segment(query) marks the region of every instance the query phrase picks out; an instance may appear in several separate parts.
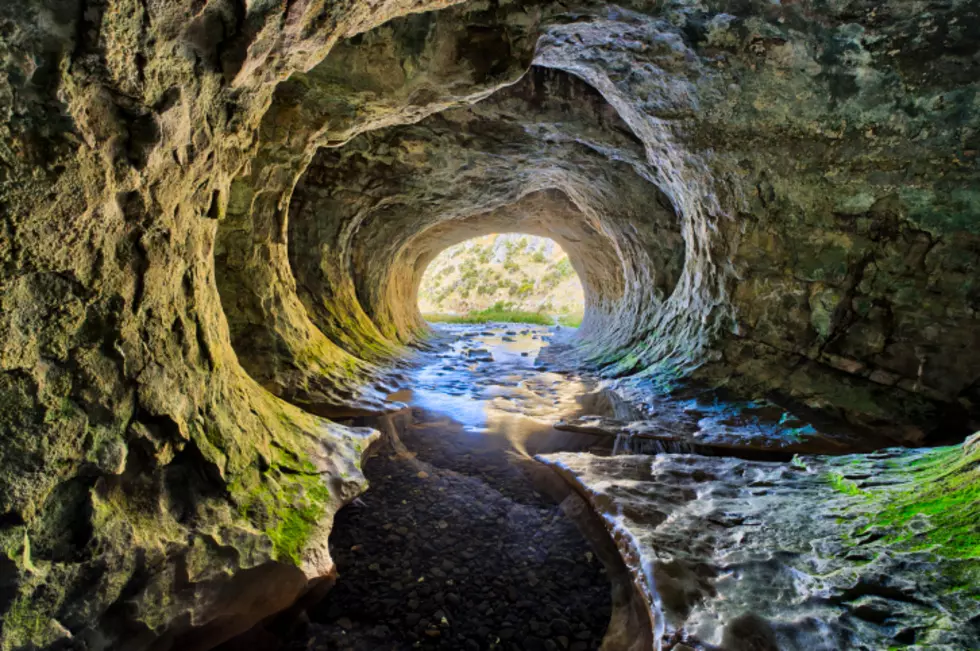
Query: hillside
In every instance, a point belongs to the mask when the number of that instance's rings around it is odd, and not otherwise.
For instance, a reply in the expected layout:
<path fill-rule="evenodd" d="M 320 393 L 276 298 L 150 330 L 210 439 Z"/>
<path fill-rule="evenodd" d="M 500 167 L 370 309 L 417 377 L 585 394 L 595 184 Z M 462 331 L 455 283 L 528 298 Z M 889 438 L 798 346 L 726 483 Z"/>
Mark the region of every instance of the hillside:
<path fill-rule="evenodd" d="M 547 314 L 551 316 L 580 316 L 583 311 L 584 298 L 581 283 L 564 251 L 551 239 L 520 234 L 497 234 L 472 239 L 444 250 L 427 268 L 419 292 L 419 307 L 424 315 L 464 315 L 493 309 Z"/>

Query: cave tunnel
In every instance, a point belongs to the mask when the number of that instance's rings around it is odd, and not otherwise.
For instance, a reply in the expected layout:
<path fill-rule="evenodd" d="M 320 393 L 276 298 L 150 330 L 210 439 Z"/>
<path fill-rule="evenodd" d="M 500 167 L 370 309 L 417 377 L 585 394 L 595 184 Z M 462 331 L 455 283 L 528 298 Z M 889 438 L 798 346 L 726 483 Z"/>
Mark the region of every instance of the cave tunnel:
<path fill-rule="evenodd" d="M 969 0 L 836 2 L 582 0 L 309 2 L 15 0 L 0 8 L 0 216 L 0 650 L 399 648 L 738 651 L 745 649 L 972 648 L 980 647 L 980 443 L 980 227 L 980 8 Z M 557 242 L 582 282 L 586 314 L 581 326 L 426 323 L 417 305 L 422 275 L 440 251 L 494 233 L 525 233 Z"/>

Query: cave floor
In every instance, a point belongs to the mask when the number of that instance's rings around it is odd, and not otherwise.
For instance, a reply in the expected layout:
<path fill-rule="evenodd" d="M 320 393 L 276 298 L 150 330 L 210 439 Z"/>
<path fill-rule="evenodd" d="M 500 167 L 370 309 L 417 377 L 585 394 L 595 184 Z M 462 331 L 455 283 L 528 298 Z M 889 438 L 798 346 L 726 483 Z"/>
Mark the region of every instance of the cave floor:
<path fill-rule="evenodd" d="M 411 404 L 409 424 L 397 427 L 363 467 L 371 489 L 337 515 L 331 546 L 340 577 L 328 596 L 308 612 L 311 622 L 296 634 L 290 649 L 401 649 L 417 647 L 447 649 L 599 649 L 611 616 L 611 588 L 605 567 L 539 475 L 543 468 L 529 454 L 604 446 L 601 437 L 553 430 L 548 419 L 577 410 L 578 398 L 590 388 L 586 382 L 548 372 L 534 365 L 538 350 L 550 334 L 546 327 L 451 328 L 447 352 L 428 356 L 415 375 L 412 392 L 392 396 Z"/>
<path fill-rule="evenodd" d="M 905 648 L 968 648 L 976 638 L 976 563 L 967 558 L 940 558 L 921 545 L 897 550 L 898 530 L 866 535 L 894 491 L 915 491 L 913 473 L 932 452 L 903 451 L 883 442 L 847 432 L 827 433 L 767 402 L 724 400 L 718 396 L 648 391 L 641 402 L 623 400 L 618 390 L 585 374 L 553 370 L 566 332 L 541 326 L 443 326 L 406 375 L 404 389 L 388 398 L 403 407 L 383 422 L 386 435 L 364 467 L 370 490 L 338 513 L 330 544 L 340 577 L 325 599 L 307 610 L 309 621 L 293 630 L 286 649 L 432 649 L 581 650 L 600 648 L 623 584 L 646 586 L 663 649 L 806 650 Z M 610 531 L 629 567 L 615 568 L 599 550 L 614 545 L 606 534 L 583 536 L 566 498 L 574 488 L 579 503 L 585 497 Z M 928 523 L 918 523 L 916 531 L 929 532 Z"/>

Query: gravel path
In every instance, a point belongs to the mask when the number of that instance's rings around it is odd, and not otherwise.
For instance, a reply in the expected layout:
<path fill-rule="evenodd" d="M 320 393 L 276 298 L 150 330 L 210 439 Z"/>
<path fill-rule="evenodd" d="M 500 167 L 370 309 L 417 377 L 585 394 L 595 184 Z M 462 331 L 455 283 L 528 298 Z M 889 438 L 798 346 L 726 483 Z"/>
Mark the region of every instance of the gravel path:
<path fill-rule="evenodd" d="M 394 444 L 387 442 L 364 466 L 371 485 L 367 493 L 338 514 L 330 545 L 339 571 L 339 580 L 324 600 L 309 610 L 310 623 L 294 632 L 288 650 L 384 650 L 418 648 L 464 650 L 496 649 L 520 651 L 598 649 L 610 618 L 610 583 L 601 564 L 574 524 L 551 498 L 539 493 L 526 470 L 534 462 L 518 456 L 498 439 L 471 434 L 449 419 L 413 409 L 413 423 Z"/>

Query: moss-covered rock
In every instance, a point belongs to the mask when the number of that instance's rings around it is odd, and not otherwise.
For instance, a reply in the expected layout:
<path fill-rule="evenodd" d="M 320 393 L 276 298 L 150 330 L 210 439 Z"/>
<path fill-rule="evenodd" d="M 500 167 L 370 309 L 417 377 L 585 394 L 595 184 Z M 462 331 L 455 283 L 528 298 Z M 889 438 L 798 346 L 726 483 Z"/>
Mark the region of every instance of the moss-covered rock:
<path fill-rule="evenodd" d="M 588 307 L 580 355 L 612 376 L 658 374 L 665 387 L 690 374 L 754 394 L 775 391 L 906 442 L 959 430 L 980 412 L 978 266 L 977 9 L 970 0 L 953 0 L 926 12 L 904 2 L 626 1 L 618 9 L 601 2 L 401 0 L 280 3 L 18 0 L 0 5 L 0 443 L 0 647 L 169 648 L 197 637 L 211 643 L 286 605 L 332 566 L 326 540 L 332 513 L 363 484 L 356 463 L 371 435 L 311 415 L 384 409 L 382 389 L 364 385 L 425 329 L 414 306 L 420 273 L 440 248 L 480 233 L 517 228 L 561 241 L 585 286 Z M 933 477 L 946 492 L 930 501 L 894 505 L 894 520 L 919 517 L 942 499 L 965 505 L 961 484 Z M 260 581 L 273 587 L 264 601 L 255 594 Z"/>

